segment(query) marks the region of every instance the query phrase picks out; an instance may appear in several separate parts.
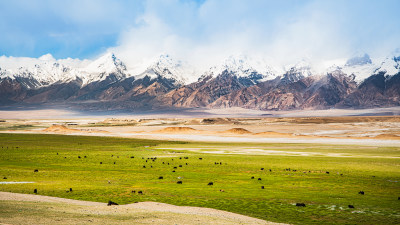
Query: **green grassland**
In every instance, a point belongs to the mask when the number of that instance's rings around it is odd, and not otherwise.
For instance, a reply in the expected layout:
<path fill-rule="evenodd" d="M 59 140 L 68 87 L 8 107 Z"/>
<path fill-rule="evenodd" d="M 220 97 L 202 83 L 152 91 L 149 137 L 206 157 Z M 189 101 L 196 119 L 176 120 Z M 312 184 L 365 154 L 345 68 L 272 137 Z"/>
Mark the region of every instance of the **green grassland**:
<path fill-rule="evenodd" d="M 7 177 L 4 181 L 32 181 L 37 183 L 23 184 L 0 184 L 0 191 L 34 194 L 32 190 L 37 189 L 39 194 L 74 199 L 104 202 L 111 200 L 120 204 L 124 204 L 145 201 L 154 201 L 180 205 L 207 207 L 225 210 L 271 221 L 295 224 L 400 224 L 400 157 L 400 147 L 383 147 L 301 144 L 191 143 L 104 137 L 97 137 L 27 134 L 0 134 L 0 178 Z M 247 155 L 229 154 L 230 149 L 240 147 L 256 147 L 264 149 L 301 152 L 321 152 L 321 155 L 305 156 L 279 155 Z M 210 154 L 201 152 L 201 148 L 214 148 L 226 148 L 225 154 Z M 343 153 L 347 157 L 327 157 L 323 153 Z M 307 207 L 297 207 L 294 203 L 305 203 Z M 199 148 L 198 152 L 181 149 Z M 355 209 L 349 209 L 347 205 L 353 205 Z M 136 193 L 142 190 L 143 196 Z M 357 194 L 364 190 L 365 195 Z M 183 184 L 176 184 L 179 179 Z M 207 184 L 214 181 L 214 185 Z M 71 187 L 73 191 L 67 192 Z"/>

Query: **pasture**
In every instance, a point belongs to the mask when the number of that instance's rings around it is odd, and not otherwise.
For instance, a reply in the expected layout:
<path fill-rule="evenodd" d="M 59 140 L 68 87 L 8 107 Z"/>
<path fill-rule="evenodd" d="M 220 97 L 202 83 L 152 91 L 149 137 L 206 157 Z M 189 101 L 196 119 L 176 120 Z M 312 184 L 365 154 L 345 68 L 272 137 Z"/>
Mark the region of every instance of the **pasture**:
<path fill-rule="evenodd" d="M 298 144 L 210 143 L 190 143 L 106 137 L 30 134 L 0 134 L 0 181 L 27 181 L 36 183 L 16 184 L 0 184 L 0 191 L 33 194 L 36 188 L 38 195 L 42 195 L 100 202 L 112 201 L 123 204 L 146 201 L 154 201 L 178 205 L 206 207 L 224 210 L 275 222 L 297 224 L 400 224 L 400 147 L 353 146 L 310 144 Z M 5 213 L 0 213 L 0 218 L 19 213 L 10 209 Z M 245 150 L 254 149 L 246 154 L 239 154 L 241 148 Z M 274 154 L 263 154 L 263 150 L 268 151 Z M 305 207 L 295 205 L 304 202 Z M 1 206 L 7 208 L 6 201 Z"/>

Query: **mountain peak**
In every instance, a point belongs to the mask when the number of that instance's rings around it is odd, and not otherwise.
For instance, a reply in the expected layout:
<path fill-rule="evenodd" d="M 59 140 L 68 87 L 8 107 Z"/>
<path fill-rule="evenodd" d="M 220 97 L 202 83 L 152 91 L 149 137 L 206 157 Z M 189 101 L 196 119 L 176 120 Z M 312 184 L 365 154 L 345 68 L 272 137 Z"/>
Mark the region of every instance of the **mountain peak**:
<path fill-rule="evenodd" d="M 116 73 L 121 73 L 126 70 L 126 66 L 125 65 L 120 59 L 116 57 L 114 53 L 110 52 L 108 53 L 107 53 L 95 60 L 87 66 L 84 70 L 91 73 L 113 73 L 118 72 Z"/>
<path fill-rule="evenodd" d="M 369 55 L 365 53 L 364 55 L 352 57 L 353 58 L 348 59 L 345 65 L 346 66 L 354 66 L 361 65 L 372 64 L 372 62 Z"/>

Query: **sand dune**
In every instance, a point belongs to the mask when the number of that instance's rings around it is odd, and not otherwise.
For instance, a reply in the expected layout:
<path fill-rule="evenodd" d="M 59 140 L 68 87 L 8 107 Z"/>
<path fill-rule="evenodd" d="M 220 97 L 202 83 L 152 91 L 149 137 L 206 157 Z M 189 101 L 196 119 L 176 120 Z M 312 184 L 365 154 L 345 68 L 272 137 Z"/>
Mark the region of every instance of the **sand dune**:
<path fill-rule="evenodd" d="M 75 132 L 80 132 L 80 130 L 76 129 L 72 129 L 65 127 L 67 126 L 59 125 L 52 125 L 52 126 L 45 129 L 42 131 L 49 132 L 58 132 L 56 133 L 60 132 L 62 133 Z"/>
<path fill-rule="evenodd" d="M 251 134 L 253 133 L 243 128 L 233 128 L 225 131 L 220 132 L 222 133 L 229 134 L 241 134 L 239 135 L 247 134 Z"/>
<path fill-rule="evenodd" d="M 154 131 L 152 132 L 154 133 L 192 133 L 197 131 L 196 129 L 189 127 L 167 127 L 160 130 Z"/>

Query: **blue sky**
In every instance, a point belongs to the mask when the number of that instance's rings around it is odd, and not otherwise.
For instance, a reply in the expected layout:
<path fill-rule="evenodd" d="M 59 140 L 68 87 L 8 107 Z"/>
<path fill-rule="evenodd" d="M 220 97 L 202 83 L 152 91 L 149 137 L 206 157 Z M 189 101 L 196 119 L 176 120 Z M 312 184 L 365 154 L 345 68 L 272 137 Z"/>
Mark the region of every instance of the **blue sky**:
<path fill-rule="evenodd" d="M 203 0 L 199 1 L 183 0 L 126 0 L 58 0 L 0 0 L 0 55 L 36 57 L 49 53 L 56 58 L 92 58 L 107 51 L 114 51 L 128 61 L 139 62 L 141 58 L 149 58 L 161 53 L 168 53 L 178 57 L 192 59 L 197 62 L 208 60 L 216 60 L 230 55 L 243 53 L 270 57 L 280 61 L 293 61 L 303 57 L 318 59 L 329 59 L 347 57 L 360 52 L 366 52 L 378 57 L 400 47 L 400 1 L 396 0 L 259 0 Z"/>

